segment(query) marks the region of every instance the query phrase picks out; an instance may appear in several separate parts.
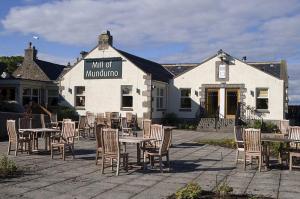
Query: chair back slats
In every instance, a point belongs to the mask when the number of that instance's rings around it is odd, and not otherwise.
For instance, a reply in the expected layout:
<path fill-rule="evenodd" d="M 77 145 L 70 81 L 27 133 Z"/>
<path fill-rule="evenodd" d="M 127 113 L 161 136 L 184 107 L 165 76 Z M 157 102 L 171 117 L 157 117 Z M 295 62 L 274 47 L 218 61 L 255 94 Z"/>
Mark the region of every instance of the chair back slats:
<path fill-rule="evenodd" d="M 160 148 L 159 152 L 160 154 L 164 154 L 168 152 L 171 142 L 171 130 L 164 130 L 163 132 L 161 145 Z"/>
<path fill-rule="evenodd" d="M 293 126 L 289 128 L 289 134 L 288 138 L 294 140 L 299 140 L 300 142 L 300 126 Z M 291 144 L 290 142 L 290 147 L 293 148 L 297 148 L 297 144 L 292 142 Z"/>
<path fill-rule="evenodd" d="M 236 145 L 237 148 L 244 148 L 243 139 L 243 130 L 244 130 L 243 128 L 239 126 L 235 126 L 234 128 L 234 132 Z"/>
<path fill-rule="evenodd" d="M 117 155 L 119 151 L 119 139 L 118 130 L 116 129 L 102 129 L 101 137 L 102 145 L 103 154 L 106 155 Z"/>
<path fill-rule="evenodd" d="M 126 120 L 128 124 L 131 124 L 132 122 L 132 118 L 133 114 L 130 112 L 126 112 Z"/>
<path fill-rule="evenodd" d="M 157 142 L 158 140 L 159 144 L 162 140 L 163 138 L 163 126 L 158 124 L 154 124 L 152 125 L 151 126 L 151 131 L 150 136 L 151 138 L 155 138 Z"/>
<path fill-rule="evenodd" d="M 69 142 L 69 143 L 73 143 L 74 142 L 75 132 L 76 131 L 75 128 L 75 122 L 69 121 L 65 122 L 63 122 L 62 130 L 62 134 L 63 138 Z"/>
<path fill-rule="evenodd" d="M 23 117 L 25 118 L 19 118 L 19 126 L 18 124 L 19 128 L 20 129 L 28 129 L 32 128 L 32 119 L 28 117 Z"/>
<path fill-rule="evenodd" d="M 120 115 L 119 112 L 112 112 L 111 114 L 111 118 L 115 119 L 119 118 Z"/>
<path fill-rule="evenodd" d="M 107 126 L 111 127 L 111 121 L 112 115 L 111 117 L 112 113 L 113 112 L 105 112 L 106 122 Z"/>
<path fill-rule="evenodd" d="M 95 118 L 96 120 L 95 114 L 91 112 L 86 112 L 86 121 L 89 126 L 93 127 L 93 126 L 95 122 Z"/>
<path fill-rule="evenodd" d="M 97 124 L 101 124 L 104 125 L 105 124 L 105 120 L 104 113 L 97 113 L 96 122 Z"/>
<path fill-rule="evenodd" d="M 150 138 L 151 132 L 151 127 L 152 121 L 148 119 L 144 119 L 142 124 L 143 130 L 143 137 L 146 138 Z"/>
<path fill-rule="evenodd" d="M 54 123 L 57 123 L 58 122 L 57 115 L 58 114 L 52 113 L 50 116 L 50 121 Z"/>
<path fill-rule="evenodd" d="M 15 120 L 7 120 L 7 130 L 9 137 L 9 141 L 15 143 L 17 141 L 17 137 L 16 128 Z"/>
<path fill-rule="evenodd" d="M 128 128 L 127 122 L 127 118 L 122 117 L 121 120 L 121 124 L 122 130 L 124 128 Z"/>
<path fill-rule="evenodd" d="M 101 132 L 103 128 L 103 125 L 101 124 L 97 124 L 96 127 L 96 131 L 95 135 L 96 139 L 97 148 L 101 148 L 102 146 L 101 137 L 102 137 L 101 133 L 102 134 Z"/>
<path fill-rule="evenodd" d="M 79 118 L 78 129 L 84 129 L 85 128 L 86 120 L 86 116 L 81 115 Z"/>
<path fill-rule="evenodd" d="M 248 152 L 261 152 L 262 149 L 261 144 L 261 133 L 260 129 L 257 129 L 249 128 L 244 130 L 244 139 L 245 151 Z"/>

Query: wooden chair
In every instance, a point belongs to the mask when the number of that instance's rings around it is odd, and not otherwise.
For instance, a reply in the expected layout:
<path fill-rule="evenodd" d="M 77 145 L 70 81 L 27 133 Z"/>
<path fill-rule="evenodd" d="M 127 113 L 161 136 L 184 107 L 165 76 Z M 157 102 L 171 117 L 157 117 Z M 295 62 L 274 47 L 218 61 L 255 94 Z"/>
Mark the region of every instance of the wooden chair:
<path fill-rule="evenodd" d="M 293 158 L 300 158 L 300 127 L 298 126 L 294 126 L 289 128 L 289 139 L 297 140 L 299 142 L 294 142 L 290 143 L 289 158 L 289 169 L 291 172 L 292 168 L 300 168 L 300 166 L 294 165 L 293 162 Z"/>
<path fill-rule="evenodd" d="M 104 172 L 105 164 L 108 159 L 109 161 L 112 169 L 113 171 L 113 164 L 115 159 L 117 163 L 117 169 L 116 174 L 118 177 L 119 173 L 120 161 L 121 157 L 123 160 L 123 165 L 125 168 L 126 172 L 128 172 L 128 153 L 121 152 L 120 148 L 118 130 L 116 129 L 102 129 L 101 138 L 102 153 L 101 170 L 102 175 Z"/>
<path fill-rule="evenodd" d="M 238 161 L 242 161 L 244 159 L 239 159 L 239 154 L 240 152 L 244 152 L 244 147 L 243 132 L 243 128 L 239 126 L 235 126 L 234 129 L 235 140 L 236 146 L 236 163 L 237 165 Z"/>
<path fill-rule="evenodd" d="M 80 137 L 86 137 L 86 127 L 85 129 L 86 121 L 86 116 L 84 116 L 80 115 L 79 117 L 78 128 L 76 130 L 76 137 L 79 141 Z"/>
<path fill-rule="evenodd" d="M 111 115 L 111 128 L 115 128 L 118 129 L 120 125 L 120 116 L 119 112 L 112 112 Z"/>
<path fill-rule="evenodd" d="M 104 126 L 106 125 L 106 123 L 104 113 L 97 113 L 96 121 L 97 125 L 100 124 Z"/>
<path fill-rule="evenodd" d="M 50 122 L 51 128 L 59 129 L 58 128 L 58 123 L 57 114 L 56 113 L 52 113 L 50 117 L 50 121 L 51 123 Z"/>
<path fill-rule="evenodd" d="M 161 143 L 163 138 L 163 126 L 158 124 L 153 124 L 152 123 L 151 128 L 150 138 L 154 138 L 156 140 L 152 141 L 151 141 L 155 148 L 156 147 L 160 146 Z"/>
<path fill-rule="evenodd" d="M 121 118 L 121 135 L 124 136 L 137 136 L 136 132 L 133 132 L 132 128 L 128 128 L 127 123 L 127 118 Z"/>
<path fill-rule="evenodd" d="M 263 153 L 261 139 L 261 133 L 260 129 L 259 129 L 247 128 L 249 129 L 245 129 L 243 134 L 244 146 L 244 169 L 246 169 L 246 161 L 248 156 L 250 159 L 251 164 L 252 162 L 252 157 L 258 157 L 259 165 L 259 172 L 261 171 L 262 159 Z"/>
<path fill-rule="evenodd" d="M 95 124 L 96 120 L 95 114 L 90 112 L 86 112 L 86 127 L 88 131 L 88 137 L 92 137 L 91 134 L 92 132 L 93 136 L 95 136 L 95 131 L 94 133 L 95 128 Z"/>
<path fill-rule="evenodd" d="M 59 142 L 52 142 L 51 145 L 51 157 L 53 160 L 53 151 L 56 147 L 58 149 L 62 156 L 62 159 L 65 160 L 65 151 L 67 146 L 72 154 L 74 160 L 75 156 L 74 150 L 74 146 L 75 130 L 76 132 L 75 126 L 75 122 L 66 121 L 68 122 L 63 122 L 62 129 L 62 134 L 60 137 L 60 138 Z"/>
<path fill-rule="evenodd" d="M 150 138 L 151 132 L 151 127 L 152 121 L 148 119 L 144 119 L 142 122 L 143 134 L 143 138 Z"/>
<path fill-rule="evenodd" d="M 97 166 L 99 157 L 101 158 L 102 151 L 102 147 L 101 134 L 103 132 L 101 132 L 104 126 L 105 125 L 99 124 L 98 125 L 97 123 L 95 132 L 96 142 L 96 164 Z"/>
<path fill-rule="evenodd" d="M 170 168 L 169 154 L 169 150 L 171 143 L 171 131 L 164 131 L 162 135 L 162 140 L 158 148 L 150 148 L 145 150 L 144 155 L 144 169 L 146 168 L 146 164 L 147 156 L 149 159 L 151 163 L 152 160 L 154 164 L 155 158 L 155 157 L 159 157 L 159 160 L 160 172 L 163 172 L 162 165 L 162 157 L 166 156 L 166 158 L 168 165 L 169 170 Z"/>
<path fill-rule="evenodd" d="M 12 144 L 15 144 L 15 156 L 17 156 L 17 153 L 20 149 L 23 154 L 23 147 L 25 147 L 25 152 L 26 150 L 26 144 L 28 144 L 28 148 L 27 152 L 30 153 L 31 153 L 31 140 L 29 136 L 25 136 L 19 133 L 17 133 L 16 129 L 16 125 L 15 120 L 7 120 L 7 130 L 9 138 L 8 147 L 8 153 L 6 154 L 10 155 L 11 147 Z"/>
<path fill-rule="evenodd" d="M 106 125 L 109 129 L 110 128 L 112 127 L 111 116 L 112 112 L 105 112 Z"/>
<path fill-rule="evenodd" d="M 134 115 L 130 112 L 126 112 L 126 117 L 127 125 L 129 128 L 132 122 L 132 117 Z"/>

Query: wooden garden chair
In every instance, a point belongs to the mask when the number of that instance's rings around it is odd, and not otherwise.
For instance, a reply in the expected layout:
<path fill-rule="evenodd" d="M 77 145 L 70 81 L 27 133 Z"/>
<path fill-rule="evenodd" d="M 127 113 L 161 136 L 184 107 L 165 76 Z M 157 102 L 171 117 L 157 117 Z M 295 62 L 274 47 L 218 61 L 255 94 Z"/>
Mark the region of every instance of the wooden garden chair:
<path fill-rule="evenodd" d="M 163 138 L 163 126 L 159 124 L 153 124 L 152 123 L 151 128 L 150 138 L 154 138 L 156 140 L 150 142 L 155 146 L 153 147 L 156 147 L 160 146 L 161 143 Z"/>
<path fill-rule="evenodd" d="M 294 126 L 289 128 L 289 139 L 298 140 L 295 142 L 290 143 L 289 158 L 289 170 L 292 170 L 292 168 L 300 168 L 299 164 L 298 166 L 294 164 L 293 165 L 294 161 L 293 157 L 294 158 L 300 158 L 300 127 L 298 126 Z"/>
<path fill-rule="evenodd" d="M 169 149 L 171 144 L 171 131 L 163 131 L 162 135 L 162 139 L 158 148 L 150 148 L 145 150 L 144 155 L 144 170 L 146 167 L 147 156 L 149 158 L 150 162 L 152 161 L 154 162 L 150 164 L 153 165 L 155 160 L 155 157 L 158 157 L 159 159 L 160 172 L 163 172 L 162 165 L 162 157 L 166 156 L 168 167 L 170 169 L 169 153 Z"/>
<path fill-rule="evenodd" d="M 16 125 L 15 120 L 7 120 L 7 130 L 9 138 L 8 146 L 8 150 L 7 154 L 10 155 L 11 147 L 12 144 L 15 144 L 15 157 L 20 149 L 23 154 L 23 147 L 25 148 L 25 152 L 27 147 L 27 153 L 31 153 L 32 148 L 31 147 L 31 141 L 32 141 L 29 136 L 24 136 L 25 133 L 17 133 L 16 129 Z"/>
<path fill-rule="evenodd" d="M 102 175 L 104 173 L 105 163 L 108 161 L 110 164 L 113 171 L 113 164 L 116 159 L 117 167 L 116 175 L 118 176 L 119 174 L 120 163 L 121 157 L 123 160 L 123 165 L 125 168 L 126 172 L 128 172 L 128 153 L 121 152 L 119 140 L 118 130 L 116 129 L 102 129 L 101 138 L 102 152 L 101 171 Z"/>
<path fill-rule="evenodd" d="M 96 142 L 96 165 L 97 165 L 99 160 L 97 159 L 101 158 L 102 151 L 102 147 L 101 134 L 103 132 L 101 132 L 104 126 L 103 124 L 98 124 L 97 123 L 95 132 Z"/>
<path fill-rule="evenodd" d="M 126 116 L 127 126 L 129 126 L 129 128 L 132 122 L 132 118 L 133 114 L 130 112 L 126 112 Z"/>
<path fill-rule="evenodd" d="M 85 129 L 86 125 L 85 127 L 86 123 L 86 116 L 84 116 L 80 115 L 79 117 L 78 128 L 76 130 L 76 136 L 77 140 L 80 140 L 80 137 L 86 137 L 86 127 Z"/>
<path fill-rule="evenodd" d="M 94 129 L 95 131 L 95 126 L 96 118 L 94 113 L 90 112 L 86 112 L 86 127 L 88 131 L 88 137 L 91 137 L 91 131 L 94 137 L 95 134 Z"/>
<path fill-rule="evenodd" d="M 127 119 L 125 118 L 121 118 L 121 132 L 122 134 L 120 135 L 125 136 L 137 136 L 136 132 L 133 131 L 131 127 L 130 129 L 127 125 L 128 123 L 127 124 Z"/>
<path fill-rule="evenodd" d="M 63 122 L 62 129 L 62 133 L 58 142 L 52 142 L 51 145 L 51 157 L 53 160 L 53 151 L 56 147 L 58 149 L 62 156 L 62 159 L 65 160 L 65 152 L 66 148 L 70 148 L 69 149 L 72 154 L 74 160 L 75 156 L 74 150 L 74 146 L 75 130 L 76 132 L 75 126 L 75 122 L 71 122 L 67 121 L 68 122 Z"/>
<path fill-rule="evenodd" d="M 106 124 L 107 127 L 109 128 L 113 127 L 112 126 L 111 118 L 112 112 L 105 112 Z"/>
<path fill-rule="evenodd" d="M 263 152 L 261 138 L 261 133 L 260 129 L 248 128 L 249 129 L 245 129 L 243 134 L 244 146 L 244 169 L 246 169 L 247 156 L 248 157 L 249 157 L 251 164 L 252 162 L 252 157 L 258 157 L 259 171 L 259 172 L 261 171 L 262 161 Z"/>
<path fill-rule="evenodd" d="M 112 112 L 111 115 L 111 127 L 113 128 L 117 128 L 115 129 L 119 128 L 120 124 L 120 116 L 119 112 Z"/>
<path fill-rule="evenodd" d="M 151 132 L 151 127 L 152 121 L 148 119 L 144 119 L 142 122 L 143 136 L 143 138 L 150 138 Z"/>
<path fill-rule="evenodd" d="M 100 124 L 104 126 L 106 125 L 106 123 L 104 113 L 97 113 L 96 121 L 97 125 Z"/>
<path fill-rule="evenodd" d="M 235 126 L 234 128 L 234 132 L 236 147 L 236 163 L 237 165 L 238 161 L 242 161 L 244 159 L 239 159 L 239 154 L 240 152 L 244 153 L 244 147 L 243 132 L 243 128 L 239 126 Z"/>
<path fill-rule="evenodd" d="M 59 128 L 58 123 L 57 114 L 56 113 L 52 113 L 50 117 L 51 124 L 50 122 L 51 126 L 51 128 L 58 129 Z"/>

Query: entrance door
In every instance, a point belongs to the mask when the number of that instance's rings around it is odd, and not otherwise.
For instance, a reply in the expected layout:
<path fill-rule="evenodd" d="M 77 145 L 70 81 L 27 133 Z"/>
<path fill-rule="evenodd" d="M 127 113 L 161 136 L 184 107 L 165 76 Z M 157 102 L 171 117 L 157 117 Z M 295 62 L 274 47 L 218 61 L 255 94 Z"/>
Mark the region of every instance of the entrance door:
<path fill-rule="evenodd" d="M 226 107 L 225 105 L 226 111 L 226 118 L 234 118 L 238 108 L 238 103 L 240 99 L 239 98 L 239 89 L 226 89 Z"/>
<path fill-rule="evenodd" d="M 207 116 L 210 117 L 215 117 L 217 112 L 218 112 L 219 104 L 219 89 L 207 89 L 206 92 L 206 104 Z"/>

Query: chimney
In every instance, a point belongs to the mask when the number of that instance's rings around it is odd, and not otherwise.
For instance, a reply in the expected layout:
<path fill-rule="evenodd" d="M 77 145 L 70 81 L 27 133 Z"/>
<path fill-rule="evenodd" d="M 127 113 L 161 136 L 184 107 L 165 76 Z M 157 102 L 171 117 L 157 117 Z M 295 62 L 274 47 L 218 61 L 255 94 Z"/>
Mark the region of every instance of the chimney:
<path fill-rule="evenodd" d="M 24 59 L 30 61 L 32 61 L 36 59 L 37 57 L 37 51 L 34 46 L 33 47 L 31 42 L 29 42 L 29 45 L 27 49 L 25 49 L 25 54 Z"/>
<path fill-rule="evenodd" d="M 113 38 L 110 34 L 110 31 L 107 30 L 107 31 L 103 33 L 100 35 L 99 35 L 98 39 L 99 37 L 98 45 L 99 43 L 99 49 L 102 50 L 108 49 L 109 46 L 112 46 L 113 42 Z"/>
<path fill-rule="evenodd" d="M 245 56 L 243 56 L 242 59 L 243 62 L 246 62 L 247 61 L 247 57 Z"/>

